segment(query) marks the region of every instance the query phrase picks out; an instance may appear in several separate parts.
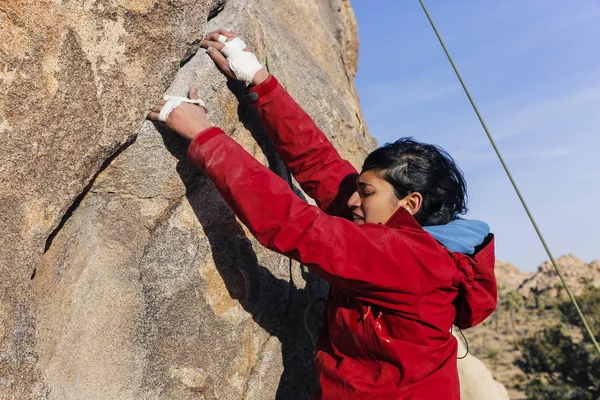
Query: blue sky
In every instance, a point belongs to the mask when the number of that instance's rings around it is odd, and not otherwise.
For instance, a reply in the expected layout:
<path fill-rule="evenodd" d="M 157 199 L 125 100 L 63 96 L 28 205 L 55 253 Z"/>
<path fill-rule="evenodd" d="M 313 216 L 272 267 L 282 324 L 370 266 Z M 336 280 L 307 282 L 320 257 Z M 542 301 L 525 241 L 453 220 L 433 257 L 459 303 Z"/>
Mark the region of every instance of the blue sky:
<path fill-rule="evenodd" d="M 572 253 L 588 262 L 600 258 L 600 67 L 600 0 L 537 0 L 523 1 L 427 0 L 427 6 L 536 219 L 555 257 Z M 412 136 L 419 140 L 440 145 L 456 159 L 466 176 L 470 197 L 468 218 L 487 220 L 496 235 L 497 258 L 511 262 L 523 270 L 533 270 L 548 258 L 494 153 L 417 0 L 396 0 L 378 1 L 353 0 L 352 4 L 359 24 L 360 52 L 357 86 L 368 127 L 381 145 L 402 136 Z"/>

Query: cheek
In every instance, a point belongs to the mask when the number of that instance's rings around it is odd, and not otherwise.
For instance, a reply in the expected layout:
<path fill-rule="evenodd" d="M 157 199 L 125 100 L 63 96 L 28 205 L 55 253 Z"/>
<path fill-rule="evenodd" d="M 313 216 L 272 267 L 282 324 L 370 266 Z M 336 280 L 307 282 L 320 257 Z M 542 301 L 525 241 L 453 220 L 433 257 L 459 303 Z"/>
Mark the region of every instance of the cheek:
<path fill-rule="evenodd" d="M 366 222 L 375 223 L 385 223 L 402 205 L 402 201 L 396 197 L 393 192 L 387 193 L 380 192 L 374 195 L 366 197 L 361 200 L 361 209 L 364 215 Z"/>
<path fill-rule="evenodd" d="M 390 201 L 389 205 L 392 210 L 396 210 L 400 208 L 401 207 L 405 207 L 406 204 L 404 203 L 400 200 L 395 197 Z"/>
<path fill-rule="evenodd" d="M 373 196 L 364 199 L 361 204 L 361 207 L 366 217 L 371 221 L 378 218 L 382 214 L 387 213 L 389 205 L 386 201 L 382 201 L 382 199 L 375 196 Z"/>
<path fill-rule="evenodd" d="M 373 204 L 372 197 L 366 197 L 362 199 L 361 200 L 361 208 L 365 213 L 372 210 L 374 208 L 372 204 Z"/>

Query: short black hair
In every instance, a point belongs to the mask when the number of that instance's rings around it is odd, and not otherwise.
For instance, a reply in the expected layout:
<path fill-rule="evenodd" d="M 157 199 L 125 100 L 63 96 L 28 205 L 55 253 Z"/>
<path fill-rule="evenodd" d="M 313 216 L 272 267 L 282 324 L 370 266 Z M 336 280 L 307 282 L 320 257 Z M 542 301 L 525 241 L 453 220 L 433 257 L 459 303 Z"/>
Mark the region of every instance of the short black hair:
<path fill-rule="evenodd" d="M 396 198 L 401 199 L 413 192 L 419 192 L 424 199 L 420 209 L 414 216 L 418 223 L 423 226 L 442 225 L 450 222 L 467 211 L 467 192 L 466 183 L 462 172 L 453 159 L 445 150 L 438 146 L 419 142 L 410 137 L 405 137 L 377 149 L 368 155 L 363 164 L 362 172 L 371 170 L 380 172 L 380 176 L 394 187 Z"/>

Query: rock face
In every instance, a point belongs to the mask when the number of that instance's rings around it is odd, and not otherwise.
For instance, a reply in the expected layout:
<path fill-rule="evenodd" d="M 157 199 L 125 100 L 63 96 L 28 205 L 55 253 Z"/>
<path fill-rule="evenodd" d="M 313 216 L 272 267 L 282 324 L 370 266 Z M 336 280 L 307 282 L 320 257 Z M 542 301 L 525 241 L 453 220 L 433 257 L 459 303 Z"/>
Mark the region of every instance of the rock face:
<path fill-rule="evenodd" d="M 579 258 L 571 254 L 568 254 L 557 259 L 556 260 L 561 272 L 571 291 L 576 295 L 581 294 L 587 283 L 596 286 L 600 286 L 600 261 L 597 260 L 590 263 L 586 263 Z M 546 292 L 555 298 L 558 290 L 557 286 L 562 286 L 559 278 L 551 262 L 547 261 L 539 266 L 537 272 L 523 282 L 519 287 L 519 292 L 524 296 L 528 296 L 532 289 L 542 292 Z"/>
<path fill-rule="evenodd" d="M 357 165 L 375 145 L 366 130 L 354 85 L 357 61 L 356 23 L 348 1 L 268 0 L 121 0 L 63 1 L 0 0 L 0 161 L 0 216 L 3 227 L 0 245 L 0 399 L 47 398 L 51 399 L 210 398 L 234 399 L 301 398 L 316 388 L 311 343 L 301 324 L 306 298 L 297 265 L 258 246 L 220 198 L 210 182 L 185 160 L 186 143 L 171 132 L 158 129 L 144 117 L 165 92 L 183 96 L 195 82 L 212 112 L 210 117 L 255 156 L 278 173 L 284 173 L 254 112 L 237 102 L 241 86 L 227 83 L 198 45 L 203 33 L 223 26 L 237 31 L 264 61 L 267 55 L 276 75 L 346 157 Z"/>

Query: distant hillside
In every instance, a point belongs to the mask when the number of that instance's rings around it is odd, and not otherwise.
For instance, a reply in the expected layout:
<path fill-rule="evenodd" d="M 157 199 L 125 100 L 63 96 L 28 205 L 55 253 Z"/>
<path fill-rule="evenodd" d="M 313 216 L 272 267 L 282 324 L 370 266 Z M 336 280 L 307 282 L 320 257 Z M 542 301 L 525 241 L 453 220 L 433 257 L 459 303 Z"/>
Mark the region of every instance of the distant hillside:
<path fill-rule="evenodd" d="M 496 277 L 498 285 L 498 289 L 500 293 L 505 293 L 509 291 L 518 289 L 524 282 L 533 277 L 534 273 L 532 272 L 523 272 L 511 263 L 502 261 L 496 261 L 495 270 Z"/>
<path fill-rule="evenodd" d="M 566 299 L 566 295 L 551 263 L 547 261 L 540 265 L 536 272 L 522 272 L 515 266 L 505 261 L 497 261 L 495 271 L 499 290 L 498 307 L 495 313 L 480 325 L 464 332 L 469 344 L 471 353 L 481 359 L 492 372 L 493 377 L 506 386 L 511 400 L 526 399 L 525 395 L 516 388 L 521 372 L 515 365 L 515 360 L 521 356 L 515 344 L 518 339 L 529 336 L 547 326 L 553 325 L 559 321 L 559 314 L 555 306 Z M 587 263 L 573 255 L 569 254 L 557 259 L 558 265 L 570 288 L 575 295 L 580 295 L 586 284 L 600 285 L 600 260 Z"/>
<path fill-rule="evenodd" d="M 600 259 L 587 264 L 579 258 L 571 254 L 568 254 L 556 260 L 562 274 L 572 292 L 576 295 L 580 294 L 584 287 L 585 282 L 593 283 L 596 286 L 600 286 Z M 547 261 L 538 267 L 538 271 L 530 277 L 524 280 L 520 285 L 518 289 L 521 294 L 525 296 L 529 295 L 532 289 L 542 291 L 550 291 L 553 296 L 557 294 L 557 286 L 558 285 L 562 286 L 560 281 L 551 262 Z M 497 270 L 497 278 L 504 279 L 502 270 Z"/>

